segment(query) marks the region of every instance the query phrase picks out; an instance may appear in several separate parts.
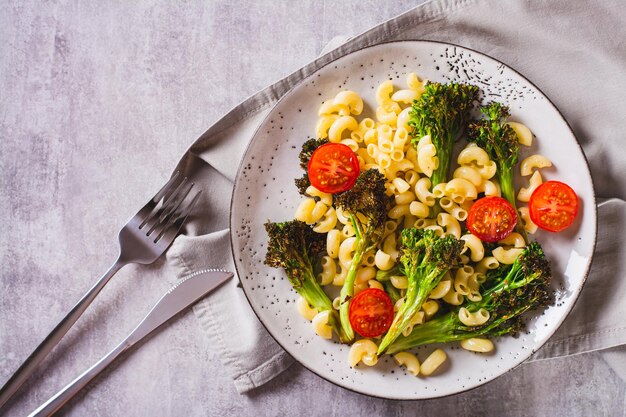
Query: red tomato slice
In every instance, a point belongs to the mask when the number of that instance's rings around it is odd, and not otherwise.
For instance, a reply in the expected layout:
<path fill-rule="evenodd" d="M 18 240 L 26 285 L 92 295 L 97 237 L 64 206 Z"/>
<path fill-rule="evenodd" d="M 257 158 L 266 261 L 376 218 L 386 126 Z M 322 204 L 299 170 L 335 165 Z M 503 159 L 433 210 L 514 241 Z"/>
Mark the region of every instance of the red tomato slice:
<path fill-rule="evenodd" d="M 578 197 L 572 188 L 562 182 L 556 181 L 547 181 L 538 187 L 533 193 L 530 199 L 529 206 L 529 211 L 531 219 L 538 227 L 553 232 L 558 232 L 570 226 L 573 222 L 578 212 Z"/>
<path fill-rule="evenodd" d="M 369 288 L 360 292 L 352 299 L 349 309 L 349 320 L 353 330 L 363 337 L 376 337 L 381 335 L 389 329 L 392 323 L 394 314 L 392 301 L 385 291 L 375 288 Z"/>
<path fill-rule="evenodd" d="M 466 222 L 467 227 L 469 231 L 483 241 L 488 242 L 496 242 L 503 239 L 511 233 L 517 224 L 518 219 L 516 211 L 506 199 L 500 197 L 493 196 L 482 198 L 478 200 L 471 206 Z"/>
<path fill-rule="evenodd" d="M 328 143 L 319 147 L 313 152 L 308 165 L 308 176 L 311 184 L 321 191 L 332 194 L 343 192 L 353 187 L 360 173 L 359 163 L 356 155 L 348 146 L 338 143 Z"/>

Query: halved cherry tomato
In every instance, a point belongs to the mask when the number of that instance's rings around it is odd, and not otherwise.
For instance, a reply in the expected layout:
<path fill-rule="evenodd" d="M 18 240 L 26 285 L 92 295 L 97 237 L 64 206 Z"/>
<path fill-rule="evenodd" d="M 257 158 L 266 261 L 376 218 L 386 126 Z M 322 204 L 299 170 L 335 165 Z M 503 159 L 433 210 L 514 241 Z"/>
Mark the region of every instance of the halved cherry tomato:
<path fill-rule="evenodd" d="M 375 288 L 369 288 L 360 292 L 352 299 L 349 309 L 349 320 L 353 330 L 363 337 L 376 337 L 381 335 L 389 329 L 392 323 L 394 314 L 392 301 L 385 291 Z"/>
<path fill-rule="evenodd" d="M 533 193 L 530 199 L 529 206 L 529 211 L 531 219 L 538 227 L 553 232 L 558 232 L 570 226 L 573 222 L 578 212 L 578 199 L 576 194 L 572 188 L 562 182 L 556 181 L 547 181 L 538 187 Z"/>
<path fill-rule="evenodd" d="M 328 143 L 319 147 L 313 152 L 308 165 L 308 176 L 311 184 L 321 191 L 332 194 L 343 192 L 353 187 L 360 173 L 359 164 L 356 154 L 346 145 L 338 143 Z"/>
<path fill-rule="evenodd" d="M 496 242 L 503 239 L 511 233 L 517 224 L 518 219 L 516 211 L 506 199 L 494 196 L 480 198 L 471 207 L 466 222 L 467 227 L 469 231 L 483 241 L 488 242 Z"/>

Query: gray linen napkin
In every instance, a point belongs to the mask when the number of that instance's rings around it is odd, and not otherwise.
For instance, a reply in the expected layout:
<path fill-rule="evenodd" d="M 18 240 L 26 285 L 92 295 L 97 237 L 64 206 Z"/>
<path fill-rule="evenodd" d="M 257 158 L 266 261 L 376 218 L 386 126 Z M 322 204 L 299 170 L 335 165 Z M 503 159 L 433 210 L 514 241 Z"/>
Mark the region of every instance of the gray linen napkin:
<path fill-rule="evenodd" d="M 180 277 L 208 266 L 219 266 L 234 271 L 228 232 L 228 214 L 232 186 L 241 157 L 256 128 L 278 99 L 308 75 L 329 62 L 353 51 L 385 41 L 425 39 L 454 43 L 484 52 L 518 70 L 542 89 L 563 113 L 573 129 L 589 160 L 597 195 L 599 227 L 598 243 L 591 271 L 580 298 L 569 317 L 553 337 L 529 361 L 607 349 L 606 360 L 626 381 L 626 303 L 622 302 L 626 289 L 626 247 L 621 240 L 626 226 L 626 182 L 617 180 L 626 178 L 626 158 L 620 148 L 624 127 L 621 118 L 626 112 L 626 101 L 622 98 L 626 87 L 626 11 L 618 1 L 589 2 L 585 0 L 528 1 L 468 0 L 435 0 L 419 6 L 348 41 L 292 74 L 249 98 L 233 109 L 199 138 L 180 162 L 179 167 L 206 189 L 194 217 L 187 226 L 186 235 L 178 238 L 168 254 L 168 261 L 180 271 Z M 235 381 L 236 388 L 242 393 L 262 384 L 281 372 L 294 361 L 270 337 L 253 314 L 236 279 L 227 284 L 193 308 L 211 342 L 219 351 L 223 362 Z"/>

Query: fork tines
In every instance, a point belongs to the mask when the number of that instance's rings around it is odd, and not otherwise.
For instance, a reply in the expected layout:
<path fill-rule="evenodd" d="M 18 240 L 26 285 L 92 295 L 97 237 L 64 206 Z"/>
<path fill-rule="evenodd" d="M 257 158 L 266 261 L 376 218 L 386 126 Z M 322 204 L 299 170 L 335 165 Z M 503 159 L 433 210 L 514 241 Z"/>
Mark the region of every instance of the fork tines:
<path fill-rule="evenodd" d="M 176 172 L 164 186 L 142 210 L 144 216 L 140 225 L 139 229 L 145 230 L 146 236 L 154 236 L 154 243 L 156 243 L 165 235 L 170 231 L 175 235 L 190 214 L 199 197 L 201 191 L 196 192 L 187 203 L 186 201 L 194 187 L 194 183 L 189 183 L 187 176 L 182 178 L 180 172 Z"/>

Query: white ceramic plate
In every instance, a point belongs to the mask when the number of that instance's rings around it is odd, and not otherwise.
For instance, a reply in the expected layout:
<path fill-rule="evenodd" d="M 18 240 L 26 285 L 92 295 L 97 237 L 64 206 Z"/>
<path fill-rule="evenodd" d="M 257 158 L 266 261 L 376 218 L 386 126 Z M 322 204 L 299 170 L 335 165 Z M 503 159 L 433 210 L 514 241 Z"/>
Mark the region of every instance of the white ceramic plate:
<path fill-rule="evenodd" d="M 357 51 L 329 64 L 305 79 L 280 100 L 259 127 L 242 160 L 233 192 L 231 218 L 231 239 L 236 268 L 246 295 L 253 309 L 269 332 L 286 351 L 307 368 L 329 381 L 351 390 L 374 396 L 395 399 L 420 399 L 438 397 L 464 391 L 490 381 L 521 363 L 546 342 L 559 326 L 573 306 L 586 278 L 596 240 L 596 216 L 593 185 L 584 155 L 570 128 L 559 112 L 538 88 L 514 70 L 483 54 L 457 46 L 429 41 L 408 41 L 382 44 Z M 534 237 L 541 242 L 552 263 L 557 303 L 529 321 L 529 332 L 517 338 L 505 337 L 497 341 L 493 354 L 475 354 L 459 348 L 457 344 L 444 345 L 449 359 L 438 374 L 427 378 L 415 377 L 398 367 L 388 355 L 382 357 L 376 367 L 359 366 L 350 369 L 347 360 L 348 346 L 322 339 L 314 334 L 311 324 L 298 314 L 295 307 L 296 296 L 283 272 L 263 265 L 267 238 L 262 225 L 267 221 L 291 220 L 300 198 L 293 183 L 294 178 L 301 176 L 298 154 L 303 142 L 314 135 L 319 105 L 342 90 L 353 90 L 361 93 L 367 108 L 360 117 L 374 117 L 375 89 L 383 81 L 391 78 L 396 86 L 404 88 L 406 72 L 416 72 L 420 77 L 435 81 L 459 81 L 478 85 L 484 91 L 484 101 L 497 100 L 510 106 L 513 120 L 526 124 L 536 136 L 533 147 L 521 150 L 522 157 L 539 152 L 553 161 L 553 168 L 541 170 L 545 180 L 558 179 L 571 185 L 580 197 L 581 209 L 573 227 L 557 235 L 539 231 Z M 437 346 L 427 346 L 416 350 L 421 361 Z"/>

